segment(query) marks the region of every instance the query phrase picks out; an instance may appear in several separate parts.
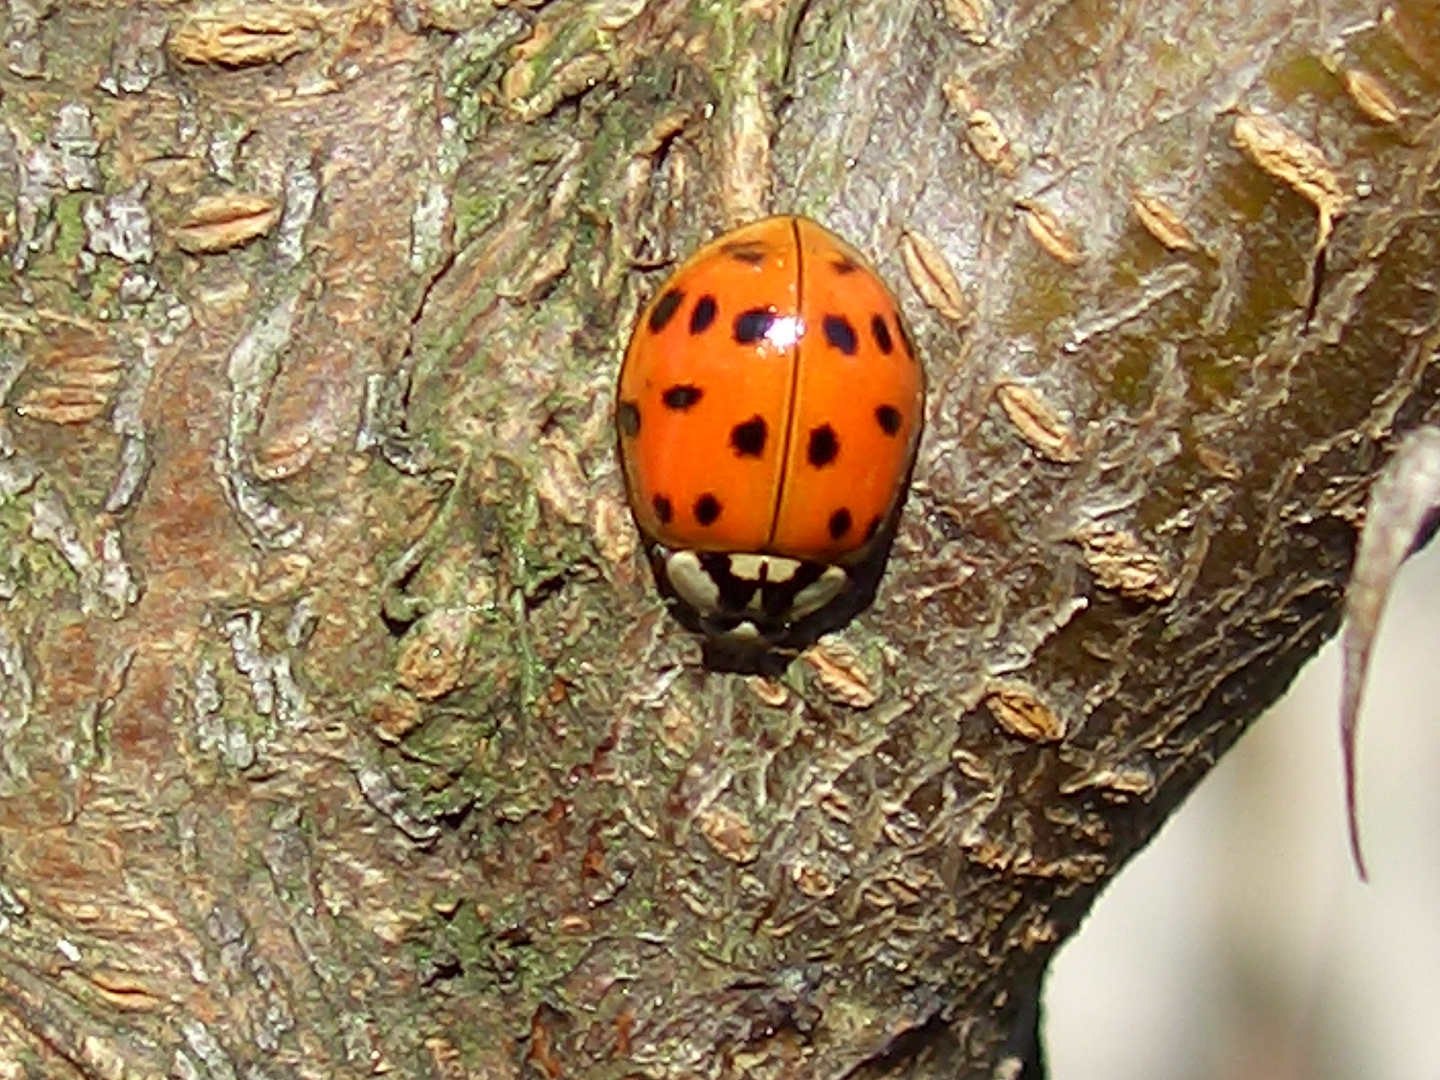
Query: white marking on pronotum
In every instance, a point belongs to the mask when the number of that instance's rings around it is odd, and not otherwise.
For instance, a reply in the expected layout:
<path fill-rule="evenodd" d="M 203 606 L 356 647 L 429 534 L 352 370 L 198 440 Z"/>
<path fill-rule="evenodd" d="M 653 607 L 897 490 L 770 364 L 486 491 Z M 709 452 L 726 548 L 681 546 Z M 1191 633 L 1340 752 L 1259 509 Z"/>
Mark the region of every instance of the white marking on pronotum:
<path fill-rule="evenodd" d="M 666 574 L 672 587 L 682 600 L 698 611 L 705 613 L 719 610 L 720 593 L 718 585 L 702 566 L 698 554 L 688 551 L 678 551 L 668 556 L 665 562 Z"/>
<path fill-rule="evenodd" d="M 742 580 L 751 581 L 763 580 L 772 584 L 782 584 L 792 579 L 802 565 L 797 561 L 781 557 L 757 554 L 732 554 L 729 558 L 729 569 L 734 576 Z"/>
<path fill-rule="evenodd" d="M 797 593 L 787 614 L 790 619 L 797 620 L 816 612 L 830 603 L 843 592 L 848 583 L 848 576 L 842 567 L 832 565 L 826 568 L 819 579 L 802 589 Z"/>

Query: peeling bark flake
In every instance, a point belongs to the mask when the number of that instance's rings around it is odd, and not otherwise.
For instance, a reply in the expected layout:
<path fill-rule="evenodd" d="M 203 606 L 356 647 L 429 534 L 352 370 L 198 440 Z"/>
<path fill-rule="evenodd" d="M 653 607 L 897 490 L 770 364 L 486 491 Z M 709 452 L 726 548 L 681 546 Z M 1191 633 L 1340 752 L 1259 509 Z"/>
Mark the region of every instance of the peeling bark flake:
<path fill-rule="evenodd" d="M 943 7 L 949 23 L 967 40 L 974 45 L 985 45 L 989 40 L 994 19 L 992 0 L 944 0 Z"/>
<path fill-rule="evenodd" d="M 1004 383 L 997 388 L 996 397 L 1007 417 L 1027 444 L 1044 458 L 1062 464 L 1075 463 L 1079 458 L 1078 441 L 1073 431 L 1043 397 L 1029 387 L 1014 383 Z"/>
<path fill-rule="evenodd" d="M 1026 227 L 1030 234 L 1048 255 L 1067 266 L 1076 266 L 1084 262 L 1084 255 L 1071 233 L 1061 224 L 1057 216 L 1047 208 L 1029 201 L 1018 204 L 1023 214 Z"/>
<path fill-rule="evenodd" d="M 858 657 L 853 650 L 837 641 L 827 640 L 804 652 L 803 659 L 814 669 L 825 696 L 833 702 L 844 704 L 856 709 L 867 709 L 877 701 L 877 694 Z"/>
<path fill-rule="evenodd" d="M 270 231 L 279 220 L 281 210 L 273 199 L 258 195 L 235 193 L 226 195 L 206 197 L 197 200 L 187 212 L 184 222 L 174 230 L 174 239 L 179 249 L 193 254 L 221 252 L 239 247 Z"/>
<path fill-rule="evenodd" d="M 280 63 L 299 53 L 313 50 L 319 42 L 318 24 L 314 11 L 307 6 L 275 5 L 223 5 L 193 13 L 171 34 L 168 45 L 171 56 L 180 62 L 238 68 Z"/>
<path fill-rule="evenodd" d="M 1191 232 L 1174 209 L 1158 197 L 1136 191 L 1132 196 L 1130 205 L 1138 220 L 1153 237 L 1169 250 L 1196 251 L 1198 246 Z"/>
<path fill-rule="evenodd" d="M 459 686 L 469 658 L 469 642 L 474 630 L 474 615 L 467 607 L 433 610 L 416 622 L 405 635 L 396 664 L 396 683 L 423 701 L 435 700 L 449 693 Z"/>
<path fill-rule="evenodd" d="M 1348 69 L 1341 73 L 1342 84 L 1362 114 L 1375 123 L 1383 125 L 1395 124 L 1401 119 L 1402 110 L 1388 84 L 1378 77 L 1361 69 Z"/>
<path fill-rule="evenodd" d="M 937 244 L 919 233 L 905 231 L 901 243 L 901 255 L 908 277 L 923 301 L 938 313 L 948 319 L 959 322 L 964 321 L 969 307 L 957 277 L 943 251 Z"/>
<path fill-rule="evenodd" d="M 999 725 L 1010 734 L 1030 742 L 1055 742 L 1063 739 L 1067 731 L 1067 725 L 1062 717 L 1042 699 L 1031 685 L 1019 681 L 994 682 L 988 690 L 985 704 Z"/>
<path fill-rule="evenodd" d="M 1241 112 L 1234 123 L 1233 132 L 1236 145 L 1257 166 L 1301 195 L 1315 206 L 1319 217 L 1315 247 L 1318 251 L 1326 246 L 1333 230 L 1334 220 L 1346 211 L 1351 200 L 1319 148 L 1271 116 L 1260 113 Z"/>
<path fill-rule="evenodd" d="M 1014 177 L 1018 170 L 1018 162 L 1011 140 L 994 114 L 987 109 L 977 108 L 970 113 L 967 119 L 966 133 L 970 145 L 980 159 L 1004 177 Z"/>
<path fill-rule="evenodd" d="M 1081 545 L 1086 565 L 1095 576 L 1097 585 L 1131 598 L 1162 602 L 1174 596 L 1178 586 L 1158 555 L 1145 549 L 1131 533 L 1109 526 L 1096 524 L 1078 530 L 1072 539 Z"/>
<path fill-rule="evenodd" d="M 697 822 L 700 831 L 718 855 L 730 861 L 743 865 L 754 861 L 758 856 L 758 847 L 752 826 L 744 817 L 734 810 L 716 803 L 697 814 Z"/>

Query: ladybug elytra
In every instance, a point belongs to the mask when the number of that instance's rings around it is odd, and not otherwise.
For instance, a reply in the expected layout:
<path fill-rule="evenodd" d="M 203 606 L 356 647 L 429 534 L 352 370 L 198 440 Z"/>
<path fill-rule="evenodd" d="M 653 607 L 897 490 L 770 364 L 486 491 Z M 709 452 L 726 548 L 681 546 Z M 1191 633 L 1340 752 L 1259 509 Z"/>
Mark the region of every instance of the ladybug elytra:
<path fill-rule="evenodd" d="M 819 224 L 801 217 L 777 216 L 745 226 L 712 241 L 683 264 L 639 315 L 620 372 L 615 414 L 621 462 L 632 511 L 660 590 L 683 625 L 704 636 L 706 665 L 714 669 L 778 674 L 796 652 L 852 619 L 873 600 L 893 540 L 923 425 L 925 377 L 893 296 L 858 253 Z"/>

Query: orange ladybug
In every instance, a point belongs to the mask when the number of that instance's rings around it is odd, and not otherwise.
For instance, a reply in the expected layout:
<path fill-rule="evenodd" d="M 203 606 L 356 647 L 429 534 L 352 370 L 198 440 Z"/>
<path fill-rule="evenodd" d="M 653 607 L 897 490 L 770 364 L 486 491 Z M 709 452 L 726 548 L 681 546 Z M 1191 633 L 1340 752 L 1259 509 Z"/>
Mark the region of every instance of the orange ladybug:
<path fill-rule="evenodd" d="M 925 376 L 893 295 L 856 251 L 815 221 L 780 215 L 739 228 L 703 247 L 677 270 L 637 320 L 620 372 L 615 413 L 619 452 L 631 507 L 659 588 L 682 625 L 704 636 L 706 665 L 712 669 L 778 674 L 798 651 L 846 623 L 871 603 L 884 569 L 909 483 L 923 422 Z"/>

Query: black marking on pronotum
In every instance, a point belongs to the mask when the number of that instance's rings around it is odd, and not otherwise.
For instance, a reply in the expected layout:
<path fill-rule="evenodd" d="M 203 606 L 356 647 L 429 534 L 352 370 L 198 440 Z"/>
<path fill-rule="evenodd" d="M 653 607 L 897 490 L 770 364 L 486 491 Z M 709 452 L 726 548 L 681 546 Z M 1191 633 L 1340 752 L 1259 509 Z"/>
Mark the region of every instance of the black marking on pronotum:
<path fill-rule="evenodd" d="M 876 419 L 883 432 L 888 436 L 893 437 L 898 434 L 903 422 L 903 417 L 899 410 L 893 406 L 886 404 L 875 408 Z"/>
<path fill-rule="evenodd" d="M 699 402 L 703 396 L 704 392 L 701 388 L 693 385 L 683 384 L 669 387 L 662 393 L 662 401 L 667 408 L 677 411 L 685 411 L 691 408 Z"/>
<path fill-rule="evenodd" d="M 832 463 L 839 454 L 839 442 L 833 428 L 826 424 L 811 430 L 807 447 L 807 459 L 810 465 L 816 468 L 822 468 Z"/>
<path fill-rule="evenodd" d="M 757 415 L 748 420 L 736 425 L 731 432 L 730 442 L 737 455 L 744 457 L 753 457 L 758 458 L 762 456 L 767 442 L 768 428 L 764 419 Z"/>
<path fill-rule="evenodd" d="M 712 493 L 704 493 L 695 502 L 693 508 L 694 517 L 700 526 L 710 526 L 719 518 L 722 512 L 722 505 Z"/>
<path fill-rule="evenodd" d="M 715 319 L 718 313 L 718 305 L 715 297 L 707 294 L 700 298 L 692 311 L 689 326 L 689 333 L 693 336 L 698 336 L 708 329 Z"/>
<path fill-rule="evenodd" d="M 825 569 L 823 564 L 802 560 L 796 573 L 786 582 L 767 585 L 762 593 L 762 609 L 770 618 L 782 618 L 793 608 L 797 596 L 804 589 L 819 580 Z"/>
<path fill-rule="evenodd" d="M 768 308 L 755 308 L 743 312 L 734 320 L 733 337 L 737 344 L 751 344 L 764 338 L 768 333 L 776 318 L 775 313 Z"/>
<path fill-rule="evenodd" d="M 670 499 L 663 495 L 655 495 L 652 500 L 652 507 L 657 517 L 662 524 L 669 524 L 673 517 L 673 507 Z"/>
<path fill-rule="evenodd" d="M 826 342 L 847 356 L 855 356 L 858 348 L 858 338 L 852 325 L 843 315 L 826 314 L 821 322 Z"/>
<path fill-rule="evenodd" d="M 849 510 L 845 508 L 840 508 L 831 515 L 828 522 L 828 532 L 832 539 L 837 541 L 844 537 L 850 530 L 852 525 L 852 516 Z"/>
<path fill-rule="evenodd" d="M 641 416 L 637 402 L 630 400 L 622 400 L 617 407 L 616 416 L 617 427 L 622 436 L 629 438 L 633 438 L 639 434 L 641 427 Z"/>
<path fill-rule="evenodd" d="M 871 332 L 877 346 L 884 355 L 892 354 L 894 343 L 887 324 L 883 316 L 879 314 L 874 314 L 871 319 Z"/>
<path fill-rule="evenodd" d="M 702 568 L 714 583 L 719 593 L 719 606 L 722 611 L 743 611 L 762 584 L 759 580 L 739 577 L 730 569 L 729 555 L 722 553 L 700 553 L 699 558 Z"/>
<path fill-rule="evenodd" d="M 757 244 L 739 243 L 733 243 L 723 246 L 722 251 L 728 256 L 740 262 L 752 265 L 759 265 L 765 261 L 765 249 Z"/>
<path fill-rule="evenodd" d="M 648 320 L 648 326 L 651 333 L 660 333 L 670 321 L 686 295 L 680 289 L 670 289 L 662 296 L 651 310 Z"/>
<path fill-rule="evenodd" d="M 769 622 L 781 621 L 789 614 L 799 593 L 820 579 L 825 569 L 825 564 L 807 561 L 799 561 L 792 575 L 781 581 L 766 580 L 763 565 L 760 578 L 741 577 L 731 569 L 731 557 L 724 553 L 709 552 L 698 555 L 701 568 L 714 584 L 719 592 L 718 611 L 707 614 L 707 620 L 714 629 L 725 630 L 742 621 L 752 621 L 756 616 L 746 610 L 759 592 L 760 608 Z"/>

